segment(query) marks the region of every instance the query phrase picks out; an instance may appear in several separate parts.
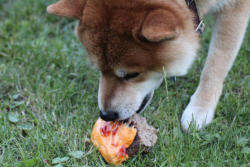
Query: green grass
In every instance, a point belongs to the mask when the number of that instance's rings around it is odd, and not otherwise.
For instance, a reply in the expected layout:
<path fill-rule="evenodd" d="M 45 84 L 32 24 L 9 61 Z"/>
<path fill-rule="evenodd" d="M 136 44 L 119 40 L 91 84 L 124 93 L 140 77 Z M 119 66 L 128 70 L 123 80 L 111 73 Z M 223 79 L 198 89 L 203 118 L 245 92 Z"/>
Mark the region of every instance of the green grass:
<path fill-rule="evenodd" d="M 46 0 L 0 0 L 0 167 L 27 167 L 52 166 L 51 162 L 54 158 L 68 156 L 71 158 L 61 165 L 66 166 L 78 167 L 88 166 L 95 167 L 106 166 L 99 154 L 88 141 L 94 123 L 98 117 L 97 94 L 99 73 L 87 58 L 84 49 L 73 34 L 75 21 L 47 15 L 46 6 L 52 1 Z M 249 63 L 250 47 L 250 33 L 248 29 L 242 48 L 234 65 L 225 83 L 223 94 L 217 108 L 216 116 L 212 124 L 200 132 L 194 131 L 189 134 L 183 133 L 180 126 L 180 117 L 192 94 L 197 86 L 208 48 L 211 32 L 208 25 L 206 31 L 202 37 L 203 46 L 200 50 L 198 58 L 187 76 L 177 79 L 176 83 L 169 81 L 161 86 L 157 91 L 152 103 L 143 114 L 152 125 L 159 129 L 159 137 L 157 145 L 153 148 L 152 152 L 144 156 L 138 155 L 125 162 L 122 166 L 135 167 L 143 167 L 186 166 L 190 167 L 197 166 L 217 167 L 222 166 L 249 166 L 250 152 L 249 144 L 250 124 L 250 104 L 249 100 L 250 82 L 250 67 Z M 84 156 L 80 159 L 70 157 L 69 153 L 77 150 L 84 151 Z M 18 119 L 16 123 L 11 122 L 9 118 L 13 113 L 18 114 Z"/>

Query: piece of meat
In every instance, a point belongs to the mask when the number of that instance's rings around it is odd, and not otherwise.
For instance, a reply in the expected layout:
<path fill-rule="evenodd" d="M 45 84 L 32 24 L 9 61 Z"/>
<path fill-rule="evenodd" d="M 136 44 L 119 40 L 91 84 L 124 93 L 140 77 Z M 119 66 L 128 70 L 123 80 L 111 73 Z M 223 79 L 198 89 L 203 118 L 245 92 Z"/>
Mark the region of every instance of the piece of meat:
<path fill-rule="evenodd" d="M 130 157 L 136 154 L 141 150 L 144 153 L 148 153 L 155 144 L 157 140 L 157 130 L 151 126 L 147 125 L 146 119 L 138 115 L 134 115 L 134 116 L 130 118 L 127 122 L 107 122 L 99 118 L 95 124 L 91 136 L 91 140 L 93 143 L 99 150 L 105 161 L 112 164 L 116 165 L 121 163 L 126 160 Z"/>
<path fill-rule="evenodd" d="M 127 150 L 127 153 L 129 156 L 130 157 L 136 154 L 137 154 L 141 149 L 142 153 L 146 153 L 150 151 L 152 147 L 156 144 L 157 140 L 157 130 L 153 127 L 149 125 L 148 124 L 145 118 L 136 114 L 135 115 L 131 117 L 128 121 L 129 126 L 133 126 L 136 128 L 137 132 L 136 136 L 132 144 Z"/>
<path fill-rule="evenodd" d="M 115 165 L 120 164 L 124 161 L 128 159 L 128 155 L 126 151 L 126 150 L 133 142 L 135 138 L 136 134 L 136 129 L 132 127 L 130 127 L 126 124 L 119 122 L 107 122 L 99 118 L 95 124 L 93 128 L 91 136 L 91 140 L 93 143 L 98 149 L 102 156 L 105 160 L 107 162 Z"/>

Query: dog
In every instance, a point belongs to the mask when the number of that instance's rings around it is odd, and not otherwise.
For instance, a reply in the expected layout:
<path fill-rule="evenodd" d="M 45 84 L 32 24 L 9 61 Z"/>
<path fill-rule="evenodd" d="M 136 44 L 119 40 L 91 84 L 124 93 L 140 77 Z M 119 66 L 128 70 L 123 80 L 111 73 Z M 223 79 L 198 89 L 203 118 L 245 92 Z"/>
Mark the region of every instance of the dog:
<path fill-rule="evenodd" d="M 199 45 L 199 33 L 196 32 L 200 27 L 202 19 L 209 13 L 213 13 L 215 22 L 210 47 L 204 69 L 203 69 L 198 87 L 192 96 L 181 118 L 181 123 L 184 130 L 187 132 L 192 122 L 197 129 L 201 129 L 212 121 L 218 101 L 222 92 L 224 80 L 234 61 L 242 43 L 248 22 L 250 9 L 250 1 L 242 0 L 197 0 L 193 1 L 177 0 L 61 0 L 47 8 L 48 13 L 60 16 L 79 19 L 79 23 L 76 29 L 78 38 L 85 47 L 91 60 L 97 67 L 101 73 L 98 95 L 98 103 L 100 110 L 100 117 L 106 121 L 123 120 L 127 119 L 136 113 L 139 113 L 145 109 L 151 100 L 155 89 L 159 87 L 163 79 L 163 74 L 167 76 L 181 76 L 185 75 L 195 59 Z M 190 2 L 195 6 L 194 11 L 189 8 Z M 198 24 L 196 23 L 197 17 L 198 16 Z"/>

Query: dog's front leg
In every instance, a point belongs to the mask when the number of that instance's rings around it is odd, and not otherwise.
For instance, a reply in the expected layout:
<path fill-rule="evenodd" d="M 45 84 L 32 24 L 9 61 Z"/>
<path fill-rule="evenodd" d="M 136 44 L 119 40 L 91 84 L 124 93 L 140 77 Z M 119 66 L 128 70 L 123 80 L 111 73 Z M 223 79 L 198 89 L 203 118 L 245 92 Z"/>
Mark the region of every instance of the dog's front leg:
<path fill-rule="evenodd" d="M 197 129 L 199 129 L 211 122 L 213 118 L 215 109 L 223 88 L 223 83 L 225 78 L 233 63 L 242 43 L 245 31 L 248 21 L 250 8 L 250 4 L 243 3 L 222 11 L 215 14 L 215 25 L 207 60 L 201 76 L 199 85 L 192 97 L 182 116 L 181 121 L 184 130 L 188 130 L 190 123 L 193 121 Z"/>

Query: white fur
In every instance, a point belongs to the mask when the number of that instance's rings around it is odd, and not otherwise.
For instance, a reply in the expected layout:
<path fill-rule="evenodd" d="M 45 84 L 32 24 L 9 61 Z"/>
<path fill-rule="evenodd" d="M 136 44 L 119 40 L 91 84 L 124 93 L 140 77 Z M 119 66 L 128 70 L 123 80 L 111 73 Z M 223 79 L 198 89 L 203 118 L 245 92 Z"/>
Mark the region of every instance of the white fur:
<path fill-rule="evenodd" d="M 196 57 L 196 51 L 198 47 L 198 43 L 193 44 L 195 43 L 190 42 L 190 40 L 185 38 L 186 37 L 181 37 L 177 40 L 172 42 L 173 43 L 172 45 L 180 46 L 181 44 L 182 48 L 183 49 L 177 50 L 176 51 L 176 56 L 177 54 L 179 58 L 174 59 L 166 68 L 165 71 L 167 76 L 181 76 L 186 75 L 193 62 Z"/>
<path fill-rule="evenodd" d="M 185 131 L 188 131 L 189 128 L 192 123 L 193 123 L 194 127 L 198 130 L 210 123 L 213 119 L 214 115 L 215 106 L 205 107 L 201 106 L 197 106 L 195 101 L 194 101 L 193 97 L 192 97 L 190 102 L 184 111 L 182 115 L 181 122 L 182 126 Z"/>
<path fill-rule="evenodd" d="M 210 47 L 207 60 L 201 76 L 200 82 L 198 88 L 192 97 L 189 103 L 182 116 L 181 121 L 184 130 L 187 131 L 189 127 L 192 122 L 194 123 L 196 128 L 200 129 L 208 124 L 212 121 L 217 103 L 221 94 L 224 80 L 228 73 L 236 57 L 243 39 L 246 27 L 247 27 L 250 9 L 250 1 L 245 1 L 237 0 L 238 4 L 235 4 L 236 0 L 214 0 L 210 1 L 202 0 L 197 0 L 198 4 L 198 9 L 203 13 L 211 4 L 215 5 L 210 11 L 217 11 L 215 18 L 215 23 L 214 30 Z M 206 3 L 211 3 L 210 5 L 206 5 Z"/>
<path fill-rule="evenodd" d="M 113 111 L 117 112 L 119 116 L 118 120 L 123 120 L 128 118 L 135 114 L 136 112 L 140 107 L 143 101 L 143 100 L 147 94 L 151 94 L 150 99 L 149 99 L 147 104 L 146 105 L 143 109 L 144 110 L 149 103 L 152 98 L 154 90 L 159 87 L 162 81 L 162 73 L 153 72 L 151 73 L 150 73 L 146 81 L 138 83 L 130 83 L 130 81 L 126 81 L 128 86 L 117 90 L 111 100 L 111 106 L 108 108 L 104 109 L 102 105 L 104 103 L 101 101 L 102 91 L 102 83 L 100 82 L 99 92 L 98 97 L 98 104 L 100 109 L 105 112 L 105 110 L 108 111 Z"/>

